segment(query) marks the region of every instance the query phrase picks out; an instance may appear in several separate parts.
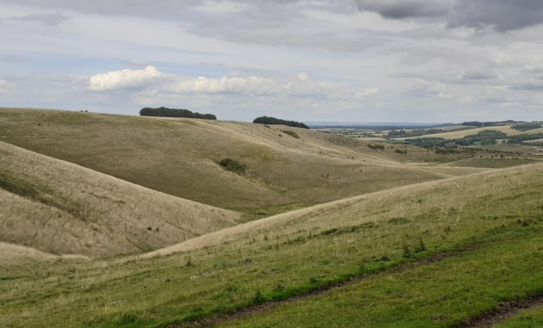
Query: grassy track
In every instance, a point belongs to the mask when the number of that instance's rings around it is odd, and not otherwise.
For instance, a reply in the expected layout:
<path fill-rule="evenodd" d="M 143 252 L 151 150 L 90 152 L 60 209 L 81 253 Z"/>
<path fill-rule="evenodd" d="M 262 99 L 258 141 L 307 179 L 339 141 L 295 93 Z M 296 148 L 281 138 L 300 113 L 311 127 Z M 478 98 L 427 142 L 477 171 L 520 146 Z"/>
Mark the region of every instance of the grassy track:
<path fill-rule="evenodd" d="M 355 285 L 344 287 L 322 295 L 293 304 L 281 306 L 271 312 L 218 326 L 227 327 L 375 327 L 393 327 L 399 323 L 404 327 L 451 327 L 467 323 L 472 319 L 497 309 L 501 302 L 520 300 L 536 295 L 543 295 L 543 266 L 536 263 L 543 263 L 543 245 L 542 228 L 530 230 L 519 228 L 498 237 L 491 244 L 461 256 L 400 273 L 384 273 Z"/>

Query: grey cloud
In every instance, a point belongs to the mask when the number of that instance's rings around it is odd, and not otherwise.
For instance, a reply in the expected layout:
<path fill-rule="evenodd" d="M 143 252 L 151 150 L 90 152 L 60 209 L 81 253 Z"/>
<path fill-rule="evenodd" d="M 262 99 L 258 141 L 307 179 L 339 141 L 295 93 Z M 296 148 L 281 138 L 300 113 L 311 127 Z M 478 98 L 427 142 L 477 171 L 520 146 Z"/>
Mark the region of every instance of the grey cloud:
<path fill-rule="evenodd" d="M 490 27 L 500 32 L 505 32 L 543 24 L 543 1 L 537 0 L 518 0 L 514 1 L 508 0 L 387 0 L 383 1 L 373 0 L 355 0 L 358 7 L 361 11 L 368 11 L 375 12 L 386 18 L 395 19 L 405 19 L 430 18 L 443 21 L 451 28 L 463 26 L 480 29 Z"/>
<path fill-rule="evenodd" d="M 497 78 L 496 74 L 493 72 L 473 71 L 469 72 L 464 72 L 461 77 L 462 80 L 489 80 Z"/>
<path fill-rule="evenodd" d="M 61 0 L 0 0 L 0 2 L 8 2 L 20 5 L 29 5 L 52 9 L 63 9 L 86 13 L 108 15 L 119 15 L 170 18 L 178 18 L 186 13 L 186 11 L 203 5 L 211 7 L 229 3 L 246 5 L 259 8 L 263 11 L 270 11 L 270 19 L 278 8 L 313 7 L 342 10 L 344 9 L 348 1 L 344 0 L 344 4 L 340 6 L 336 3 L 332 1 L 311 2 L 300 0 L 295 1 L 289 0 L 261 0 L 257 1 L 253 0 L 212 1 L 190 0 L 163 0 L 159 1 L 151 0 L 103 0 L 83 1 Z"/>
<path fill-rule="evenodd" d="M 57 26 L 71 19 L 72 17 L 60 14 L 55 14 L 32 14 L 24 16 L 16 17 L 11 17 L 8 19 L 15 20 L 24 21 L 37 22 L 47 26 Z"/>
<path fill-rule="evenodd" d="M 508 87 L 510 90 L 519 91 L 539 91 L 543 90 L 543 83 L 539 82 L 531 82 L 527 83 L 523 83 L 512 85 Z"/>
<path fill-rule="evenodd" d="M 457 0 L 454 12 L 453 17 L 449 22 L 449 26 L 465 26 L 479 28 L 487 26 L 494 26 L 496 30 L 503 32 L 520 29 L 531 26 L 538 25 L 543 23 L 543 2 L 539 0 Z"/>
<path fill-rule="evenodd" d="M 452 7 L 452 3 L 451 0 L 356 0 L 355 2 L 359 10 L 366 11 L 376 12 L 385 18 L 398 19 L 422 17 L 437 17 L 446 15 Z"/>
<path fill-rule="evenodd" d="M 165 0 L 161 1 L 147 0 L 103 0 L 83 1 L 61 0 L 1 0 L 0 2 L 7 2 L 22 5 L 28 5 L 51 9 L 75 11 L 85 13 L 108 15 L 135 15 L 139 16 L 166 15 L 172 15 L 179 14 L 179 10 L 200 4 L 202 1 L 192 0 Z"/>
<path fill-rule="evenodd" d="M 1 62 L 14 63 L 22 63 L 27 61 L 28 60 L 24 57 L 16 55 L 0 55 L 0 60 Z"/>
<path fill-rule="evenodd" d="M 527 77 L 532 77 L 538 80 L 543 80 L 543 68 L 538 67 L 536 68 L 527 69 L 525 72 L 525 75 L 529 76 Z"/>

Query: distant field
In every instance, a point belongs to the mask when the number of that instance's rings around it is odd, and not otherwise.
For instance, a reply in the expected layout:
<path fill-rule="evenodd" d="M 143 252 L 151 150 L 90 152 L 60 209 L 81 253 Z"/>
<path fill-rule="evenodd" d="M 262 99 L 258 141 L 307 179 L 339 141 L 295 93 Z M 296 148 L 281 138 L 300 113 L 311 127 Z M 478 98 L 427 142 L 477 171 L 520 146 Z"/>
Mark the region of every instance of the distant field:
<path fill-rule="evenodd" d="M 543 139 L 538 139 L 534 140 L 528 140 L 524 142 L 528 143 L 543 143 Z"/>
<path fill-rule="evenodd" d="M 457 162 L 449 164 L 452 166 L 465 167 L 494 168 L 504 168 L 516 166 L 520 165 L 533 164 L 539 161 L 532 159 L 508 158 L 499 159 L 489 158 L 475 158 L 469 159 L 461 160 Z"/>
<path fill-rule="evenodd" d="M 487 130 L 494 130 L 502 132 L 508 135 L 514 135 L 522 133 L 517 130 L 512 129 L 511 126 L 492 126 L 490 127 L 485 127 L 456 131 L 434 134 L 430 134 L 416 137 L 404 138 L 407 139 L 426 138 L 428 137 L 450 139 L 457 139 L 462 138 L 469 135 L 474 135 L 480 132 Z"/>

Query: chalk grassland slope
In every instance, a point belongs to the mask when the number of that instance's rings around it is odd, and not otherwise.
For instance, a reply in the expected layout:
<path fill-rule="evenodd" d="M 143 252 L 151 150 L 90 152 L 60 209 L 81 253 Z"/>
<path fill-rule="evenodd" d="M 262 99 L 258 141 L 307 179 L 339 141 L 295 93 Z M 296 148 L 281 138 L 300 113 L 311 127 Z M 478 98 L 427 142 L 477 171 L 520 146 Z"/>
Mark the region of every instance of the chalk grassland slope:
<path fill-rule="evenodd" d="M 258 124 L 206 121 L 186 119 L 161 119 L 46 110 L 12 109 L 0 109 L 0 140 L 40 153 L 67 161 L 156 190 L 187 199 L 229 209 L 273 207 L 290 204 L 315 204 L 384 189 L 446 177 L 444 172 L 435 173 L 425 168 L 399 164 L 397 159 L 419 156 L 426 158 L 436 155 L 423 150 L 411 148 L 407 155 L 398 154 L 392 149 L 376 151 L 359 141 L 309 130 L 278 126 L 267 127 Z M 233 158 L 248 166 L 244 175 L 226 171 L 216 163 L 225 158 Z M 283 131 L 295 132 L 296 136 Z M 464 173 L 472 173 L 469 168 Z"/>
<path fill-rule="evenodd" d="M 326 316 L 345 319 L 394 321 L 406 323 L 405 327 L 450 327 L 497 308 L 500 302 L 524 297 L 542 290 L 541 231 L 543 220 L 541 211 L 543 164 L 538 164 L 431 182 L 384 191 L 357 198 L 314 207 L 231 228 L 186 242 L 169 255 L 81 263 L 76 267 L 68 260 L 51 266 L 39 262 L 33 269 L 13 267 L 0 273 L 0 317 L 5 326 L 30 325 L 34 327 L 58 326 L 87 327 L 164 327 L 177 322 L 189 322 L 261 303 L 271 299 L 280 300 L 366 275 L 376 275 L 370 282 L 371 292 L 362 298 L 359 287 L 355 293 L 338 291 L 317 301 L 327 300 Z M 318 311 L 307 312 L 303 308 L 289 320 L 271 326 L 294 324 L 307 327 L 319 320 Z M 468 253 L 450 261 L 432 264 L 439 256 L 425 263 L 424 258 L 461 248 Z M 390 270 L 414 260 L 422 260 L 420 269 L 395 272 Z M 273 315 L 269 318 L 254 317 L 255 326 L 278 319 Z M 424 315 L 423 321 L 401 321 L 418 315 Z M 364 301 L 379 307 L 377 312 L 359 302 Z M 395 282 L 412 282 L 417 283 L 406 287 Z M 350 301 L 357 306 L 339 308 Z"/>
<path fill-rule="evenodd" d="M 107 256 L 141 252 L 166 246 L 236 224 L 240 216 L 236 213 L 178 198 L 123 181 L 73 164 L 41 155 L 0 141 L 0 241 L 34 248 L 44 252 L 56 254 L 80 254 L 90 256 Z M 18 248 L 17 253 L 25 253 Z"/>

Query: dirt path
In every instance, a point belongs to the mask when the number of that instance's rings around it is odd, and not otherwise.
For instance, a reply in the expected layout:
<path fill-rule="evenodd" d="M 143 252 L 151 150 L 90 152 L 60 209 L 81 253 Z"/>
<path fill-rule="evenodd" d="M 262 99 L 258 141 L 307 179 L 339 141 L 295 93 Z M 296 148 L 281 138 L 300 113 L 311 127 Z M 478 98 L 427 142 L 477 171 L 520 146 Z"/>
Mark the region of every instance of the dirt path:
<path fill-rule="evenodd" d="M 478 318 L 475 318 L 468 323 L 459 325 L 454 328 L 490 328 L 497 324 L 501 323 L 519 313 L 520 311 L 532 309 L 543 305 L 543 294 L 523 301 L 518 301 L 502 303 L 499 309 Z"/>
<path fill-rule="evenodd" d="M 374 276 L 381 274 L 397 273 L 407 271 L 422 266 L 442 261 L 478 249 L 481 245 L 469 245 L 452 252 L 445 252 L 433 254 L 425 258 L 412 262 L 406 263 L 382 272 L 372 273 L 364 275 L 342 282 L 319 288 L 308 293 L 294 296 L 281 300 L 266 301 L 260 304 L 254 305 L 235 311 L 217 315 L 190 322 L 175 324 L 167 326 L 166 328 L 181 328 L 204 327 L 210 327 L 219 324 L 239 319 L 260 313 L 270 311 L 279 306 L 307 299 L 330 291 L 339 288 L 355 284 Z M 478 328 L 487 326 L 463 326 L 457 328 Z"/>

